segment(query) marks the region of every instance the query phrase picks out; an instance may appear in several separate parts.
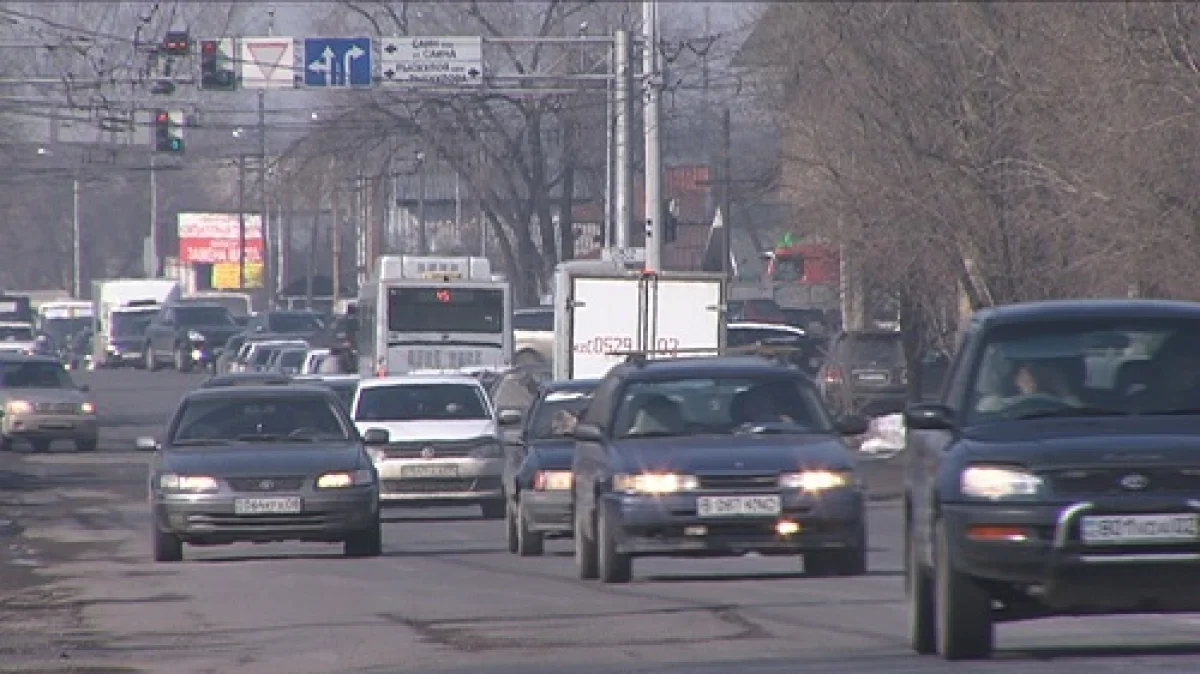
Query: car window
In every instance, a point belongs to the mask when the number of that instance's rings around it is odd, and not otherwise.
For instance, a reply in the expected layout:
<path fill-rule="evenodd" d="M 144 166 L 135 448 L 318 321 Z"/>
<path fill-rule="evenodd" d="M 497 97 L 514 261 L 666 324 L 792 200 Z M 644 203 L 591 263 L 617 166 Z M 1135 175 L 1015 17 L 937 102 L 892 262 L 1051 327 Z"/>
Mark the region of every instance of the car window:
<path fill-rule="evenodd" d="M 192 306 L 182 305 L 174 308 L 175 323 L 181 326 L 218 326 L 235 325 L 232 315 L 227 308 L 220 306 Z"/>
<path fill-rule="evenodd" d="M 591 401 L 593 392 L 586 390 L 562 390 L 549 392 L 535 403 L 530 414 L 530 420 L 526 430 L 526 439 L 533 440 L 567 437 L 573 432 L 575 423 Z"/>
<path fill-rule="evenodd" d="M 52 362 L 32 361 L 0 361 L 0 388 L 11 389 L 48 389 L 75 388 L 74 382 L 61 364 Z"/>
<path fill-rule="evenodd" d="M 261 348 L 254 353 L 252 361 L 254 365 L 265 365 L 270 362 L 270 361 L 278 351 L 276 348 L 268 347 Z"/>
<path fill-rule="evenodd" d="M 430 383 L 367 387 L 361 390 L 354 414 L 355 421 L 379 421 L 464 420 L 491 419 L 491 413 L 481 387 L 471 384 Z"/>
<path fill-rule="evenodd" d="M 305 356 L 305 352 L 299 350 L 283 351 L 278 359 L 279 365 L 283 367 L 298 367 L 303 364 Z"/>
<path fill-rule="evenodd" d="M 332 440 L 347 441 L 354 437 L 353 433 L 342 421 L 335 409 L 336 402 L 328 398 L 291 396 L 278 398 L 254 397 L 232 397 L 224 395 L 220 398 L 208 398 L 185 401 L 171 438 L 172 443 L 191 441 L 256 441 L 270 439 L 304 441 Z"/>
<path fill-rule="evenodd" d="M 730 434 L 748 425 L 779 424 L 798 427 L 815 432 L 830 432 L 831 422 L 815 388 L 806 381 L 790 376 L 762 376 L 758 377 L 688 378 L 630 382 L 622 393 L 617 409 L 614 437 L 673 436 L 701 434 Z"/>
<path fill-rule="evenodd" d="M 858 366 L 881 365 L 886 367 L 904 363 L 903 343 L 900 333 L 878 335 L 859 334 L 851 335 L 845 342 L 846 355 L 851 365 Z"/>
<path fill-rule="evenodd" d="M 1134 321 L 1113 319 L 1047 323 L 993 331 L 986 340 L 974 371 L 966 405 L 968 423 L 1050 416 L 1104 414 L 1200 413 L 1200 369 L 1200 320 L 1152 320 Z"/>

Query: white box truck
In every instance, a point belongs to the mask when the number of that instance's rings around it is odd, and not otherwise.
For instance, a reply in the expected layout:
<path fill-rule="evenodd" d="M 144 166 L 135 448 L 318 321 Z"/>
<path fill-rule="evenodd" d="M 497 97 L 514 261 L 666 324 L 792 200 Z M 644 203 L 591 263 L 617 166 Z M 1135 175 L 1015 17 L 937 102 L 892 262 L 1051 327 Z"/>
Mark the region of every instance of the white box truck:
<path fill-rule="evenodd" d="M 98 368 L 125 365 L 141 365 L 144 359 L 142 351 L 145 329 L 151 319 L 164 304 L 180 296 L 179 282 L 172 279 L 111 279 L 94 281 L 92 291 L 94 326 L 92 364 Z"/>
<path fill-rule="evenodd" d="M 555 271 L 555 347 L 553 373 L 556 380 L 601 378 L 614 366 L 625 361 L 631 352 L 649 352 L 653 357 L 718 355 L 725 346 L 725 320 L 723 306 L 726 281 L 721 274 L 666 272 L 648 275 L 627 269 L 617 263 L 578 261 L 561 263 Z"/>

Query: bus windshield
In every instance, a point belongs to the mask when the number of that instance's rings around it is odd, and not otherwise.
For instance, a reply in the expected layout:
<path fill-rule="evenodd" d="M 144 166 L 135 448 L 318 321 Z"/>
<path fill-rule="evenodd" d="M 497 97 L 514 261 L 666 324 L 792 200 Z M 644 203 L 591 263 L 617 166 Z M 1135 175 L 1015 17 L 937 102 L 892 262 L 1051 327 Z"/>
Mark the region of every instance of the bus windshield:
<path fill-rule="evenodd" d="M 392 332 L 411 332 L 500 334 L 505 330 L 503 290 L 497 289 L 429 287 L 422 288 L 395 287 L 388 290 L 388 329 Z"/>

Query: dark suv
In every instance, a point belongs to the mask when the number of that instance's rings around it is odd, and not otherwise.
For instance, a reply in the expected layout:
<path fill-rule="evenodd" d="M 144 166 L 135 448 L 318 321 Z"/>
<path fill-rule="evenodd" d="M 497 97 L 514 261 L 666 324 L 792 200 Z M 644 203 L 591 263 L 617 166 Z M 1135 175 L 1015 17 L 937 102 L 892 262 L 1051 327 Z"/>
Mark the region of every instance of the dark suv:
<path fill-rule="evenodd" d="M 892 331 L 858 331 L 840 333 L 831 340 L 826 361 L 819 370 L 818 379 L 823 394 L 832 409 L 843 414 L 861 414 L 872 416 L 898 413 L 903 410 L 908 398 L 907 370 L 901 332 Z"/>

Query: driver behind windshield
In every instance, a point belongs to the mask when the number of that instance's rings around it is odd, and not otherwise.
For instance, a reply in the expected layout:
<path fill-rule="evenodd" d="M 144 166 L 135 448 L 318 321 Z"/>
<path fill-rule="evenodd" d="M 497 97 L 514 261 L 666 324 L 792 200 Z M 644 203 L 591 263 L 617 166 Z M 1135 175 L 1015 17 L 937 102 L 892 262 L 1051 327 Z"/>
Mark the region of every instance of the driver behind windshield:
<path fill-rule="evenodd" d="M 1007 380 L 1001 390 L 983 397 L 976 408 L 981 412 L 993 412 L 1001 410 L 1023 400 L 1040 397 L 1055 398 L 1069 405 L 1078 406 L 1082 404 L 1071 390 L 1066 372 L 1056 363 L 1040 360 L 1020 360 L 1013 363 Z"/>
<path fill-rule="evenodd" d="M 786 399 L 788 387 L 769 384 L 759 384 L 737 394 L 732 401 L 730 409 L 730 417 L 735 425 L 766 423 L 797 423 L 798 421 L 782 410 L 802 409 L 801 406 L 788 405 Z"/>

